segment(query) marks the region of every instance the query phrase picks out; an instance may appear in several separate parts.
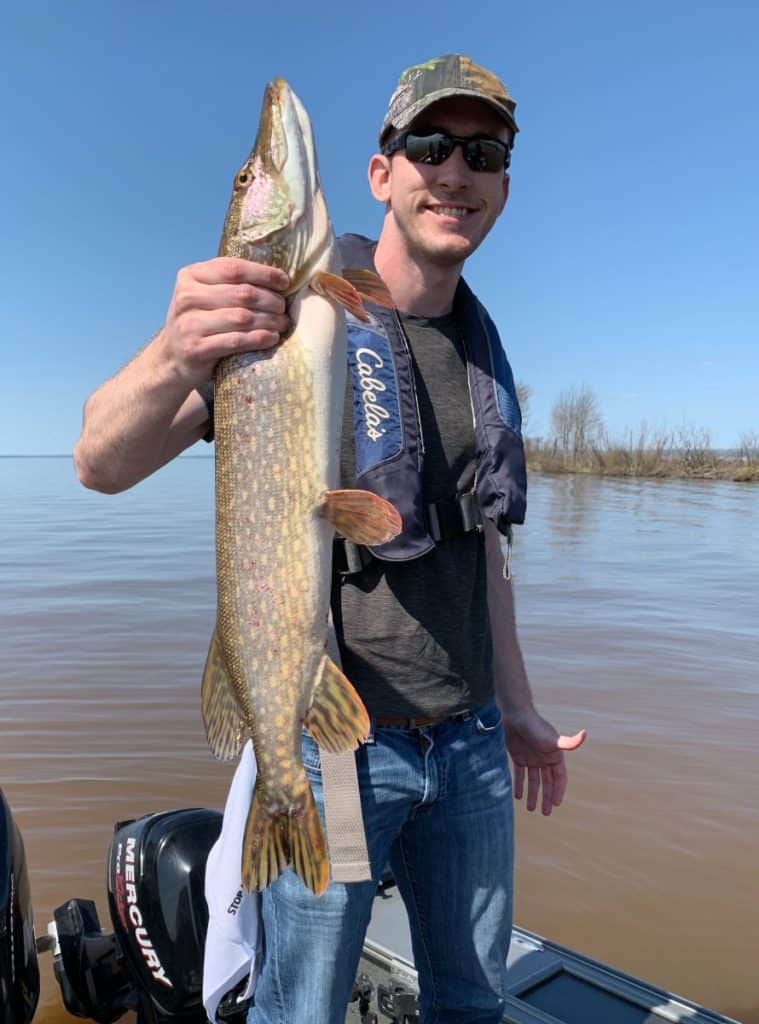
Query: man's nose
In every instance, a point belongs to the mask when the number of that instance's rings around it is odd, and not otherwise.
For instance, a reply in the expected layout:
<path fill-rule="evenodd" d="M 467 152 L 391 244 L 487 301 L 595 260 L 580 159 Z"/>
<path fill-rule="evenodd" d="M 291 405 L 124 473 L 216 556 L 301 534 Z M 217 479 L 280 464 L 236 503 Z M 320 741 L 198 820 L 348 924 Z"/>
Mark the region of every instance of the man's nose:
<path fill-rule="evenodd" d="M 465 161 L 461 145 L 456 145 L 451 154 L 438 168 L 438 183 L 445 185 L 450 188 L 463 188 L 471 185 L 473 173 Z"/>

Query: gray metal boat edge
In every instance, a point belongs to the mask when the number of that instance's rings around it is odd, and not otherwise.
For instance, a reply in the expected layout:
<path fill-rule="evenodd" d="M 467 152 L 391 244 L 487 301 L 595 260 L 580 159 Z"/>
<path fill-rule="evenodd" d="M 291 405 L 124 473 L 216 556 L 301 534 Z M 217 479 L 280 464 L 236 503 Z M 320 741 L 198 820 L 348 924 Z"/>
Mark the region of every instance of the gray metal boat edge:
<path fill-rule="evenodd" d="M 523 929 L 515 927 L 507 960 L 509 993 L 504 1021 L 510 1024 L 665 1024 L 739 1024 L 734 1020 Z M 405 909 L 396 889 L 376 898 L 363 953 L 365 963 L 388 975 L 389 981 L 416 992 L 418 988 Z"/>

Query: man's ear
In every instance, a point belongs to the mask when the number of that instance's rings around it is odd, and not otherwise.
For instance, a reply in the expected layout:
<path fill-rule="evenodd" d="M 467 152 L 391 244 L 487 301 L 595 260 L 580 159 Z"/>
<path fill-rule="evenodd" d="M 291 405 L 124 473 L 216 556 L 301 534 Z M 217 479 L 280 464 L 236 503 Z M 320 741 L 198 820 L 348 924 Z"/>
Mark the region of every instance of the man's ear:
<path fill-rule="evenodd" d="M 381 203 L 388 203 L 390 198 L 391 164 L 391 159 L 381 154 L 375 154 L 371 157 L 368 167 L 368 179 L 372 196 Z"/>

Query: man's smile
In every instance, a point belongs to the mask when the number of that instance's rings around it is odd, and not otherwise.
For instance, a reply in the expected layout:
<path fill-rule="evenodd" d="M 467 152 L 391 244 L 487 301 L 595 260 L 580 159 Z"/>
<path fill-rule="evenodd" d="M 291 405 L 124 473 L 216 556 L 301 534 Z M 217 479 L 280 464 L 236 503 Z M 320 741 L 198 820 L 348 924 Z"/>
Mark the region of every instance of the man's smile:
<path fill-rule="evenodd" d="M 465 207 L 457 206 L 445 206 L 442 205 L 429 207 L 430 211 L 441 216 L 453 217 L 457 219 L 462 219 L 473 211 Z"/>
<path fill-rule="evenodd" d="M 454 201 L 433 201 L 425 204 L 425 209 L 441 218 L 448 218 L 453 219 L 459 222 L 463 221 L 480 210 L 481 206 L 474 205 L 470 202 Z"/>

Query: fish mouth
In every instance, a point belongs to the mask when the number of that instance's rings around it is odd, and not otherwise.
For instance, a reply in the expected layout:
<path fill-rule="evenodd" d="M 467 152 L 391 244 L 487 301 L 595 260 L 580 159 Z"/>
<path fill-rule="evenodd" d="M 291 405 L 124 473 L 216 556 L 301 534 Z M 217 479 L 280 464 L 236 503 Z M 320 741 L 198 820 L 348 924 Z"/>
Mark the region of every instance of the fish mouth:
<path fill-rule="evenodd" d="M 309 117 L 300 101 L 284 79 L 278 78 L 269 83 L 265 89 L 256 139 L 250 154 L 237 174 L 222 236 L 220 254 L 232 254 L 279 267 L 290 275 L 293 292 L 300 284 L 300 278 L 323 245 L 329 229 L 329 223 L 320 186 L 314 140 Z"/>
<path fill-rule="evenodd" d="M 251 157 L 266 177 L 277 184 L 278 189 L 288 196 L 289 214 L 288 222 L 291 226 L 301 219 L 312 203 L 319 188 L 319 180 L 313 134 L 309 118 L 301 102 L 284 79 L 278 77 L 267 85 L 264 95 L 258 133 Z"/>

